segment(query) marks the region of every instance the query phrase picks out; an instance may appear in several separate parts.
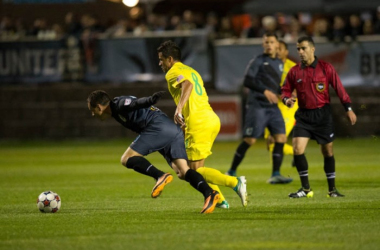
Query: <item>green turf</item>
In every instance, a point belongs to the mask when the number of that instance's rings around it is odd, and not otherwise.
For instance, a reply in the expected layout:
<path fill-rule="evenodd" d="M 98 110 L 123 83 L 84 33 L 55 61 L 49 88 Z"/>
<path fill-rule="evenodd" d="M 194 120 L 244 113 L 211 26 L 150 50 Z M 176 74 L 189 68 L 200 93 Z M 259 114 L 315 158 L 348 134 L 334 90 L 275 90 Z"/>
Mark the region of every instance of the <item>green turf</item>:
<path fill-rule="evenodd" d="M 149 197 L 154 183 L 153 179 L 123 168 L 118 161 L 129 143 L 124 141 L 90 142 L 0 142 L 0 249 L 181 249 L 379 249 L 380 236 L 380 140 L 371 139 L 337 139 L 334 146 L 337 169 L 337 186 L 346 198 L 326 198 L 327 184 L 323 169 L 323 159 L 315 142 L 310 142 L 307 151 L 310 181 L 315 193 L 314 198 L 291 200 L 286 195 L 298 189 L 300 184 L 296 170 L 290 166 L 291 156 L 285 156 L 282 171 L 283 175 L 294 177 L 294 183 L 281 186 L 265 184 L 270 174 L 269 156 L 262 141 L 250 149 L 238 172 L 248 178 L 249 205 L 246 209 L 242 208 L 238 196 L 228 188 L 221 188 L 232 207 L 228 210 L 217 209 L 210 215 L 199 214 L 203 204 L 203 197 L 186 183 L 176 178 L 156 200 Z M 214 145 L 213 154 L 207 161 L 207 165 L 225 172 L 228 168 L 238 142 L 219 142 Z M 39 212 L 36 206 L 37 195 L 46 190 L 53 190 L 62 197 L 62 208 L 57 214 L 44 214 Z M 148 157 L 158 168 L 172 172 L 158 153 Z"/>

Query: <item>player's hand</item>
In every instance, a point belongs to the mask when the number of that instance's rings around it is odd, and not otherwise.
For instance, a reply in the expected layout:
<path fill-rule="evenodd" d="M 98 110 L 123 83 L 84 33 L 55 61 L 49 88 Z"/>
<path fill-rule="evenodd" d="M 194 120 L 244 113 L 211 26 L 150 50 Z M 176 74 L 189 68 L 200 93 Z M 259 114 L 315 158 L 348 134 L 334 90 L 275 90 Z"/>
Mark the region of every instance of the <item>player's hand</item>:
<path fill-rule="evenodd" d="M 292 108 L 293 107 L 295 102 L 296 102 L 296 99 L 294 98 L 290 98 L 286 100 L 285 105 L 290 108 Z"/>
<path fill-rule="evenodd" d="M 183 130 L 186 126 L 184 118 L 182 114 L 176 111 L 175 115 L 174 116 L 174 121 L 177 125 L 178 123 Z"/>
<path fill-rule="evenodd" d="M 350 121 L 351 125 L 355 125 L 355 124 L 357 120 L 356 114 L 351 110 L 346 112 L 348 120 Z"/>
<path fill-rule="evenodd" d="M 265 90 L 264 93 L 265 96 L 271 104 L 276 104 L 278 103 L 278 99 L 277 95 L 273 93 L 273 92 L 269 90 Z"/>
<path fill-rule="evenodd" d="M 167 92 L 164 91 L 160 91 L 155 93 L 151 96 L 151 103 L 152 105 L 157 103 L 162 96 Z"/>

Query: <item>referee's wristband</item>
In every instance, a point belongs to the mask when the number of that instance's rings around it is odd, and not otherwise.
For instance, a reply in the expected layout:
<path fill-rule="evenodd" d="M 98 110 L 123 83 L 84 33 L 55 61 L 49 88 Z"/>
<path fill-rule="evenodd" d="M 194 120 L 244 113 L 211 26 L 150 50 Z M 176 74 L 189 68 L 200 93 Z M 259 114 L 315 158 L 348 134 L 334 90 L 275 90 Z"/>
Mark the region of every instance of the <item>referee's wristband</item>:
<path fill-rule="evenodd" d="M 349 103 L 345 103 L 347 104 L 344 104 L 345 111 L 352 111 L 351 104 Z"/>

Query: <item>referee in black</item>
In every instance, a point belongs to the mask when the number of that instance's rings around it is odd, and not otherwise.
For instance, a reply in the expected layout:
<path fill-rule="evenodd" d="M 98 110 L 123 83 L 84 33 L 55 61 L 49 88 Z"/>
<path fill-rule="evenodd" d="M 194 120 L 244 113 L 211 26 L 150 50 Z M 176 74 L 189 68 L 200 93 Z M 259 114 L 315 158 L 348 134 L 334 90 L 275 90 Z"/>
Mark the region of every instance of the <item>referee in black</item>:
<path fill-rule="evenodd" d="M 328 186 L 328 197 L 345 197 L 335 188 L 335 161 L 333 153 L 334 128 L 331 109 L 329 104 L 330 102 L 329 85 L 334 89 L 345 109 L 348 120 L 353 126 L 356 122 L 357 118 L 351 107 L 351 101 L 349 96 L 343 86 L 337 73 L 331 64 L 318 59 L 314 54 L 315 50 L 315 45 L 311 37 L 306 36 L 298 39 L 297 44 L 297 48 L 301 61 L 289 71 L 284 85 L 282 88 L 282 99 L 285 105 L 292 107 L 295 101 L 291 96 L 294 89 L 296 89 L 299 103 L 299 108 L 295 115 L 296 123 L 293 132 L 294 161 L 299 174 L 302 186 L 298 191 L 289 194 L 289 198 L 313 197 L 313 191 L 311 190 L 308 178 L 308 163 L 304 154 L 307 145 L 310 139 L 316 140 L 321 146 L 321 150 L 324 157 L 324 170 L 327 178 Z"/>
<path fill-rule="evenodd" d="M 93 116 L 103 121 L 112 117 L 123 126 L 139 134 L 121 157 L 121 161 L 122 165 L 137 172 L 154 178 L 156 182 L 151 194 L 152 198 L 158 197 L 161 193 L 166 185 L 171 182 L 173 178 L 170 173 L 165 173 L 153 166 L 144 156 L 157 151 L 162 154 L 168 163 L 177 174 L 179 178 L 187 181 L 196 189 L 204 195 L 205 201 L 204 206 L 201 213 L 212 213 L 218 201 L 220 196 L 218 192 L 211 189 L 202 176 L 197 172 L 189 168 L 187 162 L 187 157 L 182 129 L 170 119 L 159 109 L 153 106 L 160 99 L 164 92 L 158 92 L 149 97 L 137 98 L 133 96 L 123 96 L 115 97 L 112 101 L 107 93 L 101 90 L 91 92 L 87 99 L 88 108 Z"/>

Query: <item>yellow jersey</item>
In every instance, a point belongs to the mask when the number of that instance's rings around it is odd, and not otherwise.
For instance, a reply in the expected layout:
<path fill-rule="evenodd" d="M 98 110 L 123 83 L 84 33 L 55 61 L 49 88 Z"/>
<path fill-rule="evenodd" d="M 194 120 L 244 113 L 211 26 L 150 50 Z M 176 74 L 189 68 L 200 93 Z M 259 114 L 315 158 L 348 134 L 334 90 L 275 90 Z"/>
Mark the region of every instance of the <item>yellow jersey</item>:
<path fill-rule="evenodd" d="M 219 118 L 210 106 L 208 96 L 206 92 L 202 78 L 196 70 L 180 62 L 176 62 L 167 73 L 165 77 L 168 84 L 168 89 L 177 106 L 181 96 L 181 91 L 180 84 L 186 80 L 193 84 L 193 88 L 188 100 L 183 107 L 182 112 L 186 125 L 185 132 L 185 145 L 189 160 L 198 160 L 203 159 L 212 154 L 211 149 L 214 141 L 219 132 L 221 124 Z"/>

